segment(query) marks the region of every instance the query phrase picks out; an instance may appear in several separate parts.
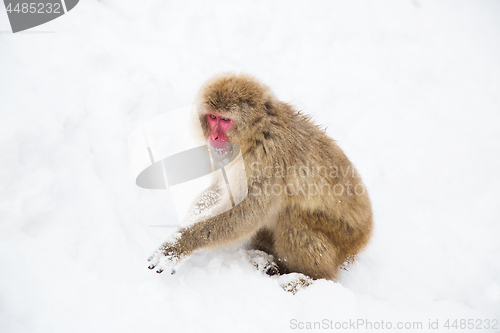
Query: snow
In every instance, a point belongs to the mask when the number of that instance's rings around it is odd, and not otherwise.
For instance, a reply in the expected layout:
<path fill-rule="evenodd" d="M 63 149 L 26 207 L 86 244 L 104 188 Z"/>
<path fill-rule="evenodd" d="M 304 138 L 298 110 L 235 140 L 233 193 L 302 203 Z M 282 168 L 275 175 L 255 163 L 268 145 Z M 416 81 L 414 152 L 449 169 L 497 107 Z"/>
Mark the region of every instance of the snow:
<path fill-rule="evenodd" d="M 291 323 L 301 322 L 365 320 L 392 322 L 422 322 L 426 332 L 430 321 L 439 320 L 440 330 L 447 319 L 500 320 L 500 202 L 500 165 L 500 2 L 492 0 L 477 1 L 383 0 L 270 2 L 85 0 L 63 17 L 22 33 L 11 34 L 6 12 L 0 9 L 0 332 L 137 332 L 168 331 L 191 332 L 272 332 L 301 331 Z M 320 280 L 293 295 L 279 288 L 279 277 L 267 277 L 255 269 L 238 246 L 195 254 L 172 275 L 149 272 L 147 258 L 176 229 L 151 227 L 178 223 L 167 191 L 145 190 L 135 186 L 127 143 L 129 133 L 146 120 L 191 103 L 200 85 L 213 74 L 229 70 L 248 72 L 268 83 L 282 101 L 290 102 L 322 124 L 360 170 L 371 196 L 375 217 L 375 232 L 370 246 L 337 282 Z"/>

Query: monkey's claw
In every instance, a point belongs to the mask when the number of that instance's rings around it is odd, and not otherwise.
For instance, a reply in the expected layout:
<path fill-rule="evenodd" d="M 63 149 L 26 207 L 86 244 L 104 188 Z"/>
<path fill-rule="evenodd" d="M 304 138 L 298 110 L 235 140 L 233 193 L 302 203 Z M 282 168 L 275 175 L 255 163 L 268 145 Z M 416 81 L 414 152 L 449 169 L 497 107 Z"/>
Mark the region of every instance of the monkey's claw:
<path fill-rule="evenodd" d="M 276 263 L 272 262 L 269 266 L 265 267 L 265 273 L 270 276 L 279 275 L 279 269 Z"/>

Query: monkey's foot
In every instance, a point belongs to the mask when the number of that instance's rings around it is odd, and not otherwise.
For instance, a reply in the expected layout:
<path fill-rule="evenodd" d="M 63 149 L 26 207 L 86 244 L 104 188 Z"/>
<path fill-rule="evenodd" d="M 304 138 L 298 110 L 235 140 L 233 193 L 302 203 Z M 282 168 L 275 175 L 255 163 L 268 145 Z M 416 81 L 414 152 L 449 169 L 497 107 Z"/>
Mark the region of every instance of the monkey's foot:
<path fill-rule="evenodd" d="M 291 274 L 282 275 L 279 280 L 280 285 L 285 291 L 290 292 L 295 295 L 298 291 L 307 287 L 313 283 L 313 279 L 305 275 L 298 273 L 289 273 Z"/>
<path fill-rule="evenodd" d="M 265 252 L 258 250 L 247 250 L 246 255 L 252 265 L 258 269 L 261 272 L 271 276 L 280 274 L 278 265 L 274 262 L 273 257 Z"/>
<path fill-rule="evenodd" d="M 177 271 L 175 270 L 181 261 L 182 257 L 175 248 L 174 243 L 165 243 L 147 259 L 150 263 L 148 268 L 152 270 L 155 269 L 157 273 L 161 273 L 166 270 L 169 271 L 173 275 Z"/>

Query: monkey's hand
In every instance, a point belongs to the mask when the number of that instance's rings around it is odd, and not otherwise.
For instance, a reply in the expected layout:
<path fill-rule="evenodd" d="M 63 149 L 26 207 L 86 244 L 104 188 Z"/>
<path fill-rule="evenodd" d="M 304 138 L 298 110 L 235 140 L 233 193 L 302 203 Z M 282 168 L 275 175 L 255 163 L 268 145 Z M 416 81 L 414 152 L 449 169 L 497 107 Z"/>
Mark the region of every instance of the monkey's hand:
<path fill-rule="evenodd" d="M 152 270 L 155 269 L 157 273 L 161 273 L 166 270 L 170 271 L 172 275 L 176 273 L 175 269 L 179 264 L 184 257 L 181 252 L 176 242 L 166 242 L 147 259 L 150 263 L 148 268 Z"/>

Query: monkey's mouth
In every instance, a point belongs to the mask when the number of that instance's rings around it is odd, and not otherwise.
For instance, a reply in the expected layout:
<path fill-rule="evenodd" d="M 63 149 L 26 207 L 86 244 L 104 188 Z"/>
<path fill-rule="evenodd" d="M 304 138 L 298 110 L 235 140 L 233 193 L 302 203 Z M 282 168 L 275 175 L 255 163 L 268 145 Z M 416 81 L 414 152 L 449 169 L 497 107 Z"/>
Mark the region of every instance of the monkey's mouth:
<path fill-rule="evenodd" d="M 225 155 L 231 152 L 231 144 L 228 142 L 212 142 L 214 141 L 210 142 L 210 149 L 212 152 L 213 153 L 220 155 Z"/>

